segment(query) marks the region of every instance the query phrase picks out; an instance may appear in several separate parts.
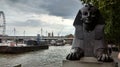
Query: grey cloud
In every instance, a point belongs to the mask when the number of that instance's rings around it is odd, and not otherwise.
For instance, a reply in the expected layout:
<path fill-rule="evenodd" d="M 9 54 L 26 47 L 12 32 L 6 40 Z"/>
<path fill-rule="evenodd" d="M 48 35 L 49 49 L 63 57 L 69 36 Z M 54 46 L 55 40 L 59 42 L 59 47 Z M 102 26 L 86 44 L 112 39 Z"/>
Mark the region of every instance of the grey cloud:
<path fill-rule="evenodd" d="M 41 0 L 4 0 L 3 2 L 4 4 L 3 5 L 8 6 L 6 7 L 8 8 L 4 7 L 9 10 L 8 11 L 12 9 L 14 11 L 12 12 L 17 11 L 22 12 L 28 14 L 26 13 L 31 13 L 44 14 L 48 13 L 49 12 L 42 7 L 38 7 L 44 5 L 45 5 L 43 1 Z M 2 3 L 1 2 L 1 4 L 2 4 Z"/>
<path fill-rule="evenodd" d="M 7 23 L 7 26 L 11 26 L 24 27 L 45 27 L 49 28 L 54 29 L 60 28 L 66 26 L 64 25 L 58 24 L 54 24 L 43 22 L 39 20 L 28 20 L 23 22 L 17 21 L 12 22 L 14 23 Z"/>
<path fill-rule="evenodd" d="M 36 27 L 41 24 L 37 21 L 35 20 L 28 20 L 24 22 L 16 21 L 12 22 L 14 23 L 7 23 L 7 26 L 16 26 L 19 27 L 17 26 L 22 27 L 26 27 L 27 26 L 32 27 Z"/>
<path fill-rule="evenodd" d="M 42 26 L 42 28 L 46 27 L 47 30 L 48 28 L 56 30 L 63 29 L 62 27 L 66 27 L 65 25 L 59 24 L 53 24 L 44 22 L 37 20 L 33 20 L 29 18 L 26 18 L 27 17 L 30 15 L 27 14 L 32 14 L 29 16 L 33 15 L 36 14 L 40 15 L 41 14 L 47 14 L 55 16 L 59 16 L 66 19 L 67 17 L 67 19 L 71 19 L 75 18 L 76 14 L 78 11 L 82 6 L 80 2 L 80 0 L 0 0 L 0 11 L 4 11 L 5 14 L 7 27 L 11 26 L 15 27 L 13 26 L 18 27 L 25 27 L 27 26 L 32 28 L 33 27 L 41 28 Z M 23 22 L 20 21 L 22 20 Z M 20 17 L 24 17 L 22 18 Z M 66 32 L 68 32 L 67 30 Z M 25 20 L 24 18 L 25 17 Z"/>
<path fill-rule="evenodd" d="M 44 13 L 57 16 L 62 16 L 64 18 L 70 18 L 76 15 L 76 14 L 79 9 L 79 7 L 80 9 L 82 5 L 81 4 L 79 0 L 4 0 L 6 4 L 10 7 L 14 8 L 15 10 L 19 10 L 27 13 L 30 12 L 39 14 L 43 13 L 42 14 Z"/>
<path fill-rule="evenodd" d="M 48 6 L 46 6 L 46 9 L 51 12 L 49 13 L 52 15 L 61 16 L 65 18 L 70 18 L 70 17 L 75 15 L 76 12 L 80 9 L 81 5 L 82 4 L 78 1 L 80 0 L 76 1 L 78 0 L 61 0 L 63 1 L 59 0 L 54 0 L 49 2 Z M 48 1 L 50 0 L 46 0 L 44 1 Z"/>

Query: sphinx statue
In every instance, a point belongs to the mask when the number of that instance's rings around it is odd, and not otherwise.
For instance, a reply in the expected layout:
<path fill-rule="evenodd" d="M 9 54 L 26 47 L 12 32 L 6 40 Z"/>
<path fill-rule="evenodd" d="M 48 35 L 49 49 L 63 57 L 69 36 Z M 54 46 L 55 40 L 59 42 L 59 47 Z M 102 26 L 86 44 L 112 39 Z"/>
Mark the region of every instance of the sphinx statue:
<path fill-rule="evenodd" d="M 83 8 L 82 7 L 79 11 L 74 21 L 73 25 L 75 28 L 75 34 L 74 34 L 75 36 L 73 40 L 71 52 L 67 55 L 66 59 L 69 60 L 80 60 L 80 58 L 85 57 L 95 57 L 98 61 L 107 62 L 113 62 L 113 60 L 109 54 L 108 53 L 107 46 L 105 42 L 104 33 L 104 31 L 105 21 L 100 13 L 100 11 L 94 6 L 90 4 L 85 5 Z"/>

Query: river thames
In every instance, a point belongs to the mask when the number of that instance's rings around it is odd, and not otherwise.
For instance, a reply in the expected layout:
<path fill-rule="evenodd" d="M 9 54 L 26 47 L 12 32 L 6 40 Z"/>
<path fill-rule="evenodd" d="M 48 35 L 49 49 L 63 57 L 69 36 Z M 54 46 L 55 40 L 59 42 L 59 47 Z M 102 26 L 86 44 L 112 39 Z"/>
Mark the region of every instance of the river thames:
<path fill-rule="evenodd" d="M 12 67 L 16 65 L 21 64 L 22 66 L 23 67 L 61 67 L 62 65 L 62 60 L 65 60 L 66 55 L 70 52 L 71 46 L 50 46 L 49 49 L 42 50 L 31 52 L 20 54 L 0 54 L 0 67 Z"/>
<path fill-rule="evenodd" d="M 62 67 L 62 61 L 65 60 L 66 55 L 70 52 L 71 46 L 50 46 L 49 49 L 42 50 L 31 52 L 20 54 L 0 54 L 0 67 L 12 67 L 16 65 L 21 64 L 22 66 L 23 67 Z M 120 67 L 120 60 L 117 59 L 117 56 L 118 52 L 113 52 L 112 55 L 115 60 L 116 63 L 117 61 L 119 66 L 117 67 Z"/>

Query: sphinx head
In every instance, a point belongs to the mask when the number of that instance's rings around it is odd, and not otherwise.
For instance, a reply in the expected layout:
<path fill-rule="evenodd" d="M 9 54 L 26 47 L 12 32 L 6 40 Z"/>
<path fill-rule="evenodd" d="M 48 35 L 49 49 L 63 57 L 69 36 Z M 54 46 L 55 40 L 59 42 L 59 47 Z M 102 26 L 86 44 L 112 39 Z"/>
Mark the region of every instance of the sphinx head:
<path fill-rule="evenodd" d="M 95 26 L 98 24 L 104 24 L 104 21 L 100 21 L 103 20 L 103 19 L 99 11 L 96 7 L 91 5 L 92 4 L 88 4 L 86 5 L 81 9 L 80 10 L 74 22 L 74 26 L 77 25 L 84 25 L 85 30 L 90 31 L 94 30 Z"/>
<path fill-rule="evenodd" d="M 89 4 L 88 5 L 84 5 L 86 6 L 82 8 L 81 11 L 81 21 L 82 19 L 84 23 L 87 24 L 95 23 L 95 22 L 97 19 L 98 13 L 98 9 L 95 7 Z"/>

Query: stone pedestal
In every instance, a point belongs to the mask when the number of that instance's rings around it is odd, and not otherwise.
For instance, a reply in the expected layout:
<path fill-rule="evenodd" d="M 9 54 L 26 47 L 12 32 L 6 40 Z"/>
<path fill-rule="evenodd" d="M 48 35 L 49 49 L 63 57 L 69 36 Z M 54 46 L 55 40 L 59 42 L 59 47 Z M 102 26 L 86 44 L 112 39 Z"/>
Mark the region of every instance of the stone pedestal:
<path fill-rule="evenodd" d="M 64 60 L 63 63 L 62 67 L 115 67 L 115 63 L 113 62 L 107 62 L 109 63 L 103 62 L 105 63 L 101 62 L 99 62 L 95 59 L 97 58 L 91 57 L 83 57 L 85 58 L 80 58 L 82 59 L 78 61 L 74 61 Z"/>

